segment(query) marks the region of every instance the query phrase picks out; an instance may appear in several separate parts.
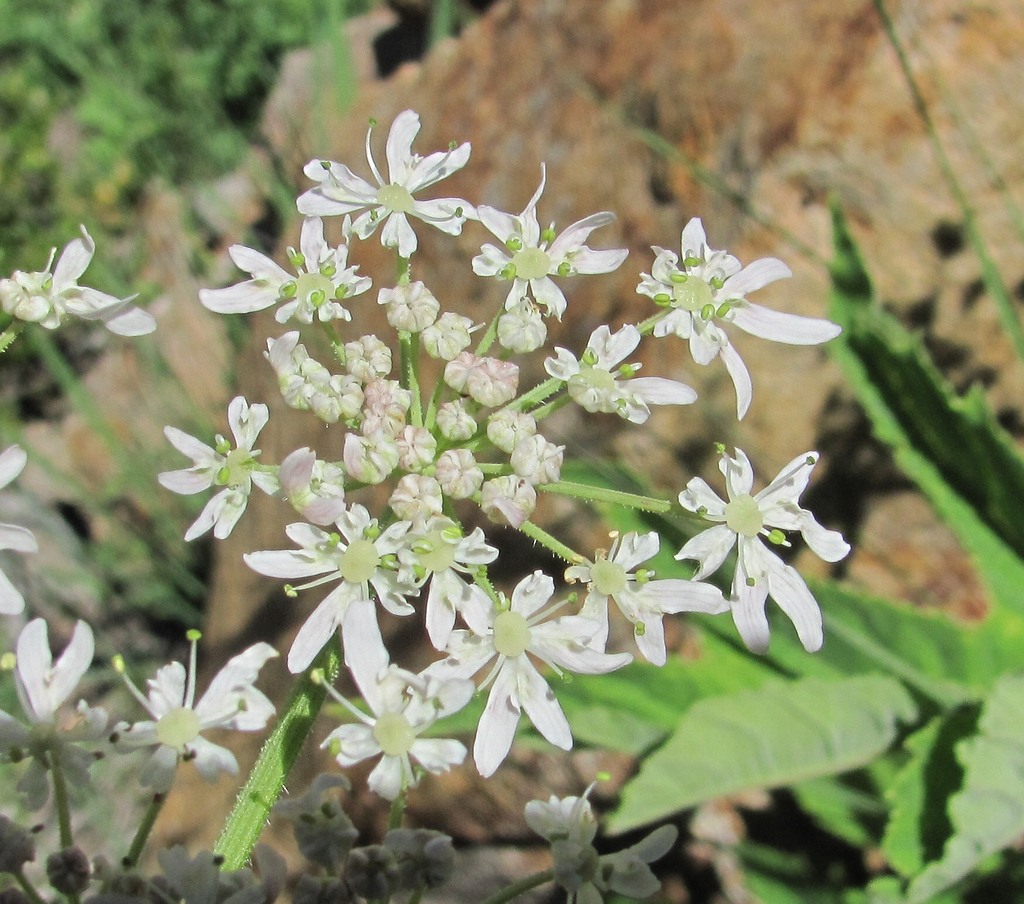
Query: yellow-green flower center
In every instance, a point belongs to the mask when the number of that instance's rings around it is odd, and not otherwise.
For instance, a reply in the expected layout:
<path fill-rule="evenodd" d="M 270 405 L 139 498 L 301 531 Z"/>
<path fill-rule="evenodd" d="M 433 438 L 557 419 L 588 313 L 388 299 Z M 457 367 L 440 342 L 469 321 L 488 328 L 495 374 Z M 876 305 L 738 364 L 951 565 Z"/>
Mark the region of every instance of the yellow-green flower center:
<path fill-rule="evenodd" d="M 238 448 L 228 453 L 224 463 L 217 473 L 217 483 L 229 487 L 236 487 L 245 483 L 249 478 L 252 460 L 249 450 Z"/>
<path fill-rule="evenodd" d="M 599 392 L 609 393 L 615 390 L 616 384 L 614 376 L 607 370 L 586 365 L 582 365 L 578 375 L 578 379 Z"/>
<path fill-rule="evenodd" d="M 319 273 L 307 273 L 298 277 L 296 284 L 296 294 L 298 298 L 308 300 L 316 307 L 320 305 L 327 299 L 333 297 L 334 287 L 331 280 Z"/>
<path fill-rule="evenodd" d="M 519 278 L 527 280 L 538 279 L 547 275 L 551 268 L 551 259 L 546 252 L 538 248 L 527 248 L 518 252 L 513 256 L 512 263 Z"/>
<path fill-rule="evenodd" d="M 455 561 L 456 544 L 452 543 L 441 530 L 433 530 L 427 534 L 423 541 L 423 547 L 419 553 L 419 563 L 426 570 L 434 573 L 443 571 L 451 568 Z"/>
<path fill-rule="evenodd" d="M 750 494 L 743 494 L 730 501 L 725 507 L 725 522 L 729 528 L 739 534 L 749 537 L 757 536 L 763 526 L 763 517 L 755 499 Z"/>
<path fill-rule="evenodd" d="M 531 637 L 528 622 L 522 615 L 511 611 L 500 613 L 495 619 L 493 633 L 493 639 L 495 650 L 499 653 L 512 658 L 521 655 L 529 648 Z"/>
<path fill-rule="evenodd" d="M 377 200 L 380 205 L 393 212 L 408 213 L 413 209 L 414 200 L 410 192 L 403 186 L 396 184 L 391 184 L 380 188 L 377 194 Z"/>
<path fill-rule="evenodd" d="M 416 738 L 415 731 L 401 712 L 386 712 L 378 718 L 373 729 L 373 736 L 381 748 L 384 754 L 388 756 L 400 756 L 408 753 Z"/>
<path fill-rule="evenodd" d="M 705 306 L 714 304 L 714 295 L 711 286 L 704 280 L 695 276 L 691 276 L 684 281 L 673 286 L 674 307 L 681 308 L 691 312 L 700 312 Z"/>
<path fill-rule="evenodd" d="M 200 726 L 199 718 L 192 709 L 185 707 L 179 707 L 171 710 L 159 719 L 156 726 L 156 736 L 159 742 L 163 744 L 179 750 L 194 740 L 199 736 Z"/>
<path fill-rule="evenodd" d="M 591 569 L 591 581 L 594 588 L 598 593 L 608 596 L 613 596 L 626 588 L 627 584 L 627 573 L 625 568 L 613 562 L 603 559 L 598 559 Z"/>
<path fill-rule="evenodd" d="M 380 564 L 380 558 L 374 545 L 371 541 L 360 538 L 351 542 L 346 550 L 340 557 L 339 571 L 343 580 L 353 583 L 362 583 L 368 581 Z"/>

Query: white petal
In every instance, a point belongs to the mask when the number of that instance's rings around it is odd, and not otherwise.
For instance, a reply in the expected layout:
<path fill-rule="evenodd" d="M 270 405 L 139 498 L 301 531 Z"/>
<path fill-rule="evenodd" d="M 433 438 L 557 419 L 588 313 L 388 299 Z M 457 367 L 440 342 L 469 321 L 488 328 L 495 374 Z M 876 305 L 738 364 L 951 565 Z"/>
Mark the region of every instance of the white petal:
<path fill-rule="evenodd" d="M 486 778 L 492 774 L 506 757 L 511 747 L 520 714 L 519 708 L 511 701 L 516 689 L 515 671 L 505 664 L 495 680 L 478 726 L 474 744 L 474 760 L 481 775 Z"/>
<path fill-rule="evenodd" d="M 341 623 L 349 600 L 336 590 L 327 596 L 307 619 L 297 634 L 288 655 L 287 662 L 288 670 L 294 674 L 305 671 L 330 639 Z"/>
<path fill-rule="evenodd" d="M 0 614 L 9 615 L 17 614 L 23 611 L 25 602 L 21 592 L 15 587 L 0 569 Z"/>
<path fill-rule="evenodd" d="M 212 743 L 201 737 L 197 737 L 189 746 L 195 755 L 194 759 L 195 765 L 201 776 L 207 781 L 211 782 L 216 781 L 221 773 L 238 774 L 238 764 L 233 754 L 225 748 Z"/>
<path fill-rule="evenodd" d="M 720 354 L 735 388 L 737 399 L 737 420 L 742 420 L 749 408 L 752 398 L 752 385 L 749 373 L 743 361 L 730 342 L 720 347 Z"/>
<path fill-rule="evenodd" d="M 729 610 L 730 604 L 718 587 L 701 581 L 676 579 L 663 579 L 654 581 L 642 586 L 642 598 L 646 606 L 665 614 L 673 614 L 686 611 L 719 614 Z"/>
<path fill-rule="evenodd" d="M 27 462 L 27 454 L 20 446 L 12 445 L 0 454 L 0 488 L 5 487 L 21 473 Z"/>
<path fill-rule="evenodd" d="M 721 566 L 736 542 L 736 534 L 725 525 L 721 524 L 708 529 L 688 540 L 675 556 L 677 560 L 690 559 L 698 561 L 699 565 L 693 579 L 699 580 L 711 574 Z"/>
<path fill-rule="evenodd" d="M 661 405 L 683 405 L 690 404 L 696 400 L 697 394 L 691 387 L 678 381 L 656 377 L 631 379 L 628 383 L 628 389 L 633 392 L 646 403 Z"/>
<path fill-rule="evenodd" d="M 522 666 L 517 670 L 517 680 L 519 701 L 523 710 L 542 736 L 554 745 L 564 750 L 569 750 L 572 746 L 572 736 L 568 722 L 553 692 L 538 671 L 525 657 L 521 657 Z"/>
<path fill-rule="evenodd" d="M 209 310 L 219 313 L 250 313 L 264 309 L 276 303 L 279 296 L 279 286 L 267 284 L 261 281 L 251 280 L 221 289 L 200 289 L 199 296 L 201 303 Z"/>
<path fill-rule="evenodd" d="M 833 339 L 842 332 L 842 327 L 828 320 L 801 316 L 772 310 L 756 304 L 749 303 L 733 309 L 731 320 L 736 326 L 748 333 L 768 340 L 797 345 L 816 345 Z"/>
<path fill-rule="evenodd" d="M 769 571 L 767 576 L 768 592 L 793 623 L 797 631 L 800 640 L 807 652 L 816 652 L 823 644 L 822 618 L 819 606 L 804 581 L 792 566 L 786 565 L 780 569 L 776 568 Z"/>
<path fill-rule="evenodd" d="M 764 258 L 755 261 L 745 267 L 739 272 L 726 279 L 720 293 L 726 298 L 744 298 L 746 294 L 780 279 L 790 277 L 792 273 L 789 267 L 779 259 L 773 258 Z"/>
<path fill-rule="evenodd" d="M 719 469 L 725 478 L 730 500 L 750 493 L 753 485 L 753 470 L 748 457 L 743 450 L 735 448 L 735 457 L 731 457 L 727 454 L 722 455 L 719 462 Z"/>
<path fill-rule="evenodd" d="M 430 773 L 439 774 L 448 771 L 451 766 L 461 764 L 464 760 L 467 752 L 465 746 L 461 742 L 451 739 L 420 739 L 413 743 L 409 753 Z"/>
<path fill-rule="evenodd" d="M 71 241 L 63 250 L 53 272 L 53 281 L 54 289 L 58 292 L 69 286 L 74 284 L 87 268 L 95 252 L 95 244 L 83 225 L 81 229 L 82 236 Z"/>
<path fill-rule="evenodd" d="M 851 547 L 845 540 L 840 532 L 827 529 L 818 523 L 811 513 L 806 512 L 801 524 L 800 531 L 805 541 L 815 554 L 827 562 L 838 562 L 849 554 Z"/>

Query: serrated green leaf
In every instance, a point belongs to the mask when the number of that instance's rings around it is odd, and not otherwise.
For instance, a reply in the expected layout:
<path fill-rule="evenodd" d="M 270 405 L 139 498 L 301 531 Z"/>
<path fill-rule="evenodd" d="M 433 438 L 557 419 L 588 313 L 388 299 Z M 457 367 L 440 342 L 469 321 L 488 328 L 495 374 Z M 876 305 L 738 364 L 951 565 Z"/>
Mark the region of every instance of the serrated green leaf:
<path fill-rule="evenodd" d="M 832 268 L 833 286 L 830 316 L 844 327 L 844 334 L 830 346 L 873 424 L 876 435 L 891 448 L 898 465 L 918 485 L 975 560 L 997 604 L 1020 615 L 1024 609 L 1024 520 L 1019 517 L 1019 500 L 1024 498 L 1024 461 L 977 393 L 958 399 L 931 361 L 918 338 L 907 332 L 897 320 L 874 304 L 870 281 L 838 208 L 832 209 L 836 257 Z"/>
<path fill-rule="evenodd" d="M 708 799 L 756 787 L 777 787 L 821 775 L 841 773 L 864 764 L 887 749 L 895 738 L 898 723 L 913 720 L 918 710 L 902 684 L 884 676 L 866 675 L 831 681 L 808 679 L 790 683 L 774 682 L 760 689 L 698 701 L 688 710 L 669 739 L 644 762 L 637 777 L 624 789 L 621 805 L 608 822 L 609 831 L 620 832 L 657 821 Z"/>
<path fill-rule="evenodd" d="M 912 756 L 895 778 L 887 793 L 892 806 L 892 813 L 883 838 L 882 849 L 893 869 L 905 877 L 919 873 L 928 862 L 940 857 L 943 844 L 952 831 L 947 812 L 948 799 L 961 785 L 964 772 L 954 756 L 954 746 L 977 728 L 978 710 L 977 706 L 967 706 L 934 719 L 904 742 L 904 747 Z"/>
<path fill-rule="evenodd" d="M 982 861 L 1015 842 L 1024 832 L 1024 736 L 1020 727 L 1024 724 L 1024 674 L 1006 675 L 997 682 L 982 708 L 977 734 L 959 743 L 956 748 L 956 755 L 964 770 L 963 787 L 950 799 L 949 814 L 954 833 L 945 846 L 941 859 L 930 864 L 910 883 L 906 896 L 907 904 L 924 904 L 974 871 Z"/>

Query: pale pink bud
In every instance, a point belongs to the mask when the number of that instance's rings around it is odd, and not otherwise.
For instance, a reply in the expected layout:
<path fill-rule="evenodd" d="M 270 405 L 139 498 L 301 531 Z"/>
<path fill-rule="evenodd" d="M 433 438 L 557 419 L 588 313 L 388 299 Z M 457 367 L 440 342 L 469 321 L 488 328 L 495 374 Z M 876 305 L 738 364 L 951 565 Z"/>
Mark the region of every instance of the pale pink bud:
<path fill-rule="evenodd" d="M 536 433 L 537 425 L 535 418 L 525 413 L 506 409 L 493 413 L 488 420 L 487 427 L 487 436 L 496 447 L 509 455 L 522 437 L 530 436 Z"/>
<path fill-rule="evenodd" d="M 531 484 L 515 476 L 502 476 L 486 481 L 481 488 L 481 508 L 490 519 L 498 523 L 507 522 L 514 527 L 520 527 L 532 513 L 536 505 L 536 492 Z"/>
<path fill-rule="evenodd" d="M 394 440 L 384 434 L 371 439 L 367 439 L 356 434 L 349 433 L 345 437 L 343 455 L 344 467 L 351 478 L 366 484 L 376 484 L 381 482 L 397 467 L 399 455 L 397 445 Z"/>
<path fill-rule="evenodd" d="M 336 521 L 346 509 L 343 484 L 344 472 L 338 465 L 317 460 L 316 455 L 307 446 L 291 452 L 281 463 L 279 477 L 282 493 L 295 510 L 311 523 L 319 525 L 327 525 Z"/>
<path fill-rule="evenodd" d="M 443 500 L 441 487 L 435 478 L 418 474 L 409 474 L 403 476 L 398 482 L 389 500 L 389 505 L 399 518 L 418 523 L 425 521 L 430 517 L 442 514 Z"/>
<path fill-rule="evenodd" d="M 471 452 L 466 449 L 451 449 L 445 451 L 438 457 L 435 470 L 435 476 L 439 483 L 444 494 L 453 499 L 469 498 L 479 491 L 483 482 L 483 474 Z"/>
<path fill-rule="evenodd" d="M 526 354 L 534 351 L 543 346 L 547 337 L 547 329 L 542 316 L 536 307 L 525 298 L 499 317 L 497 328 L 497 338 L 501 346 L 515 353 Z"/>
<path fill-rule="evenodd" d="M 351 374 L 366 383 L 389 374 L 392 368 L 392 353 L 389 347 L 375 336 L 367 335 L 344 345 L 346 370 Z"/>
<path fill-rule="evenodd" d="M 360 429 L 364 436 L 371 437 L 383 434 L 395 437 L 405 424 L 408 411 L 411 405 L 411 392 L 401 387 L 397 381 L 377 379 L 369 383 L 364 390 L 363 422 Z"/>
<path fill-rule="evenodd" d="M 559 480 L 565 447 L 553 444 L 540 434 L 523 437 L 516 445 L 511 456 L 511 464 L 517 475 L 535 485 L 550 483 Z"/>
<path fill-rule="evenodd" d="M 435 322 L 440 310 L 440 305 L 436 298 L 422 282 L 417 281 L 405 286 L 399 286 L 393 289 L 381 289 L 378 296 L 378 304 L 387 305 L 387 321 L 396 329 L 413 332 L 420 332 Z"/>
<path fill-rule="evenodd" d="M 404 470 L 418 472 L 427 466 L 433 463 L 436 452 L 437 442 L 428 429 L 424 427 L 405 426 L 396 438 L 399 451 L 399 464 Z"/>
<path fill-rule="evenodd" d="M 450 441 L 456 442 L 468 440 L 476 433 L 477 423 L 467 411 L 464 400 L 460 399 L 446 403 L 439 408 L 437 414 L 437 424 L 443 436 Z"/>
<path fill-rule="evenodd" d="M 444 312 L 435 323 L 424 330 L 422 336 L 423 347 L 430 356 L 436 359 L 450 361 L 470 345 L 473 322 L 469 318 L 450 312 Z"/>

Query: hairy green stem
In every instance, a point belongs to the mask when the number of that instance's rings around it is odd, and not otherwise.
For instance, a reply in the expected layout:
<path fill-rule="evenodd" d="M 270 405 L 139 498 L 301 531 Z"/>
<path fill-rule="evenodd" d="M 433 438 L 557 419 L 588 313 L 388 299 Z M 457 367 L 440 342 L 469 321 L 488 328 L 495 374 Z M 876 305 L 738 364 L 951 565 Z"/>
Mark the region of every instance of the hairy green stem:
<path fill-rule="evenodd" d="M 0 335 L 0 355 L 4 352 L 11 346 L 23 329 L 25 325 L 24 321 L 14 320 Z"/>
<path fill-rule="evenodd" d="M 237 870 L 245 865 L 309 733 L 326 696 L 324 684 L 312 681 L 308 671 L 299 679 L 288 705 L 263 747 L 214 847 L 214 853 L 224 857 L 224 870 Z M 317 658 L 313 667 L 320 669 L 328 682 L 335 680 L 340 668 L 341 656 L 338 644 L 331 642 Z"/>
<path fill-rule="evenodd" d="M 29 899 L 35 904 L 48 904 L 40 895 L 26 877 L 21 869 L 13 873 L 22 890 Z"/>
<path fill-rule="evenodd" d="M 584 500 L 588 502 L 606 503 L 661 514 L 665 514 L 671 511 L 673 502 L 659 498 L 630 493 L 591 485 L 562 480 L 537 486 L 539 490 Z"/>
<path fill-rule="evenodd" d="M 525 521 L 517 528 L 524 534 L 540 544 L 570 564 L 575 565 L 585 561 L 583 557 L 553 536 L 535 524 L 529 521 Z"/>

